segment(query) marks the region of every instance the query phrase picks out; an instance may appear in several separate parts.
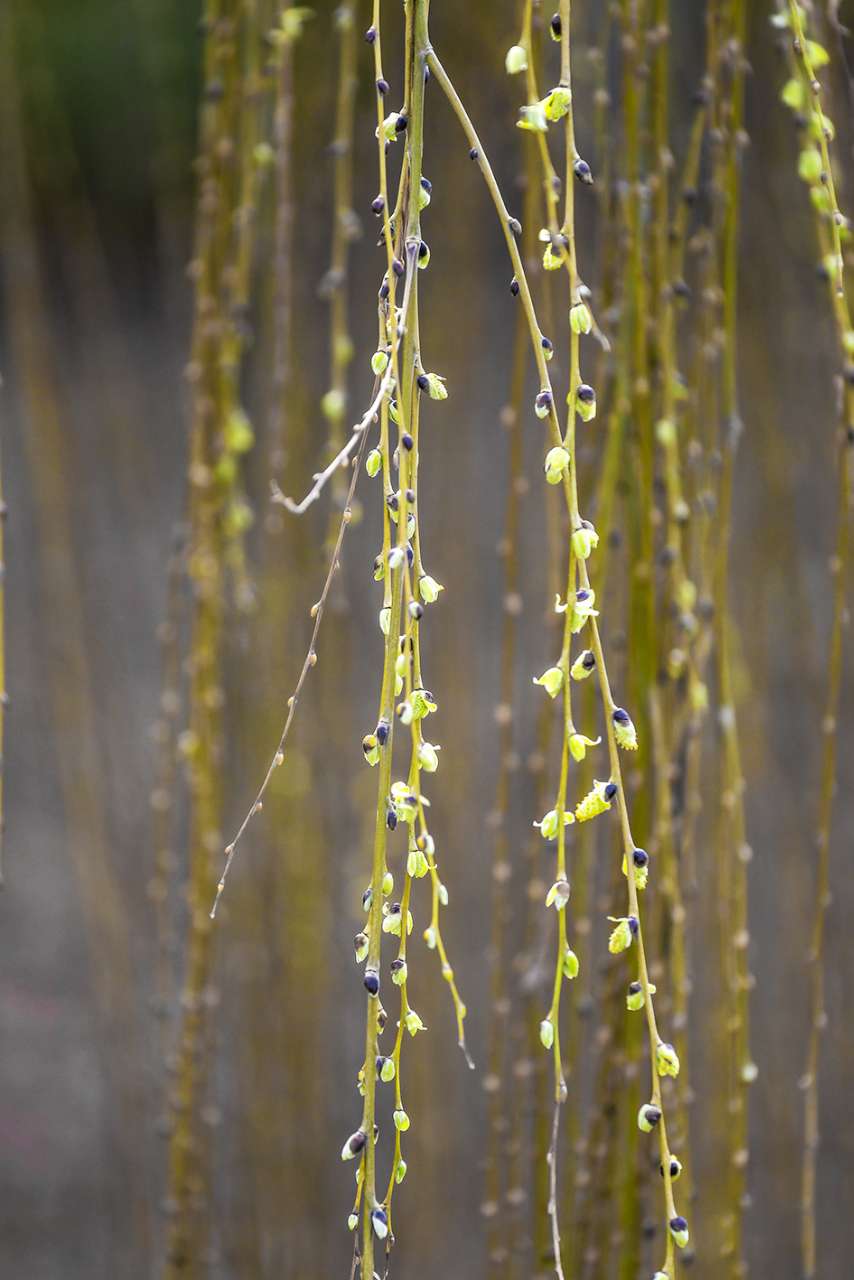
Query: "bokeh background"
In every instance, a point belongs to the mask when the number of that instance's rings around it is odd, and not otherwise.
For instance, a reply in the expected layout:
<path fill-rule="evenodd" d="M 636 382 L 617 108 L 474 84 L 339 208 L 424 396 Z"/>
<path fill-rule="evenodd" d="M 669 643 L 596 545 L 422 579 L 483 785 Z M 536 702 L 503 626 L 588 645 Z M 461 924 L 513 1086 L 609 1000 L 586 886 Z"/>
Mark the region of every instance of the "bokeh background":
<path fill-rule="evenodd" d="M 0 11 L 0 346 L 3 483 L 9 510 L 6 550 L 7 687 L 5 881 L 0 908 L 0 1271 L 30 1280 L 157 1275 L 165 1181 L 164 1106 L 171 1056 L 170 1019 L 157 1004 L 157 927 L 152 892 L 163 639 L 170 562 L 183 514 L 192 289 L 185 270 L 191 251 L 200 43 L 195 3 L 7 0 Z M 813 889 L 813 840 L 828 632 L 835 487 L 834 340 L 790 118 L 777 99 L 784 75 L 764 4 L 750 5 L 739 302 L 739 367 L 744 427 L 736 473 L 731 584 L 749 834 L 753 1055 L 760 1072 L 750 1108 L 751 1169 L 745 1245 L 755 1275 L 797 1278 L 802 1073 L 808 1016 L 805 960 Z M 373 777 L 362 763 L 361 736 L 373 725 L 381 659 L 371 567 L 378 530 L 373 491 L 363 482 L 364 519 L 353 529 L 293 736 L 293 757 L 236 863 L 216 933 L 217 977 L 209 1035 L 213 1247 L 204 1273 L 227 1279 L 347 1274 L 350 1170 L 337 1156 L 356 1119 L 364 1007 L 350 951 L 370 856 Z M 491 810 L 500 758 L 496 724 L 504 587 L 499 553 L 507 477 L 506 404 L 515 319 L 501 234 L 451 112 L 429 89 L 425 164 L 435 190 L 425 221 L 433 257 L 422 291 L 422 347 L 452 392 L 447 404 L 425 410 L 421 514 L 428 568 L 447 588 L 425 631 L 428 680 L 439 700 L 442 767 L 433 787 L 432 823 L 451 897 L 446 936 L 469 1011 L 469 1046 L 479 1067 L 485 1061 L 490 998 Z M 258 435 L 246 481 L 257 519 L 248 540 L 253 607 L 228 614 L 223 798 L 226 835 L 243 815 L 274 746 L 310 633 L 309 609 L 324 579 L 328 502 L 299 521 L 270 512 L 268 449 L 272 225 L 268 196 L 259 223 L 245 401 Z M 410 1174 L 399 1194 L 397 1267 L 408 1279 L 485 1274 L 483 1072 L 466 1071 L 433 956 L 418 949 L 414 998 L 431 1031 L 409 1049 Z M 295 64 L 293 374 L 286 474 L 291 493 L 301 491 L 323 455 L 329 307 L 318 290 L 329 264 L 336 53 L 329 3 L 319 0 L 298 46 Z M 854 720 L 850 669 L 843 684 L 828 937 L 828 1028 L 823 1045 L 819 1225 L 825 1277 L 846 1275 L 854 1237 L 845 1205 L 854 1202 L 854 1041 L 850 1032 Z M 433 4 L 432 37 L 480 128 L 512 207 L 521 201 L 516 87 L 502 70 L 519 21 L 513 4 Z M 540 426 L 530 414 L 521 436 L 531 493 L 523 499 L 516 735 L 507 826 L 513 865 L 522 866 L 535 810 L 536 725 L 529 678 L 551 662 Z M 375 192 L 374 108 L 369 49 L 358 42 L 354 203 L 363 231 L 350 250 L 349 322 L 357 354 L 349 376 L 353 413 L 369 393 L 380 263 L 369 206 Z M 727 1124 L 712 1056 L 697 1055 L 695 1120 L 697 1275 L 715 1275 L 715 1151 Z M 685 142 L 703 56 L 702 5 L 672 5 L 674 148 Z M 704 945 L 694 957 L 699 991 L 713 990 L 719 952 Z M 712 822 L 702 826 L 700 909 L 715 913 L 701 869 L 715 855 Z M 842 115 L 843 204 L 851 208 L 851 150 Z M 701 1046 L 713 997 L 692 1005 L 692 1035 Z M 576 58 L 577 101 L 592 97 L 591 63 Z M 182 881 L 182 820 L 174 831 L 175 880 Z M 583 152 L 601 167 L 580 107 Z M 594 242 L 593 204 L 583 206 L 581 232 Z M 387 66 L 399 66 L 397 28 L 388 36 Z M 582 41 L 595 39 L 596 14 L 581 15 Z M 172 625 L 187 626 L 180 597 Z"/>

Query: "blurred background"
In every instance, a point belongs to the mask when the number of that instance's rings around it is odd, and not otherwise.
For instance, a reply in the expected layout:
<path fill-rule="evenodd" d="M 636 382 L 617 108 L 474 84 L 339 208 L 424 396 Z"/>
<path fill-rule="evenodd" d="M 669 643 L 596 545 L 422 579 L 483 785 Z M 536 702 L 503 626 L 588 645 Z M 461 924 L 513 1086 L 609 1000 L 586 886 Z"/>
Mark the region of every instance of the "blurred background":
<path fill-rule="evenodd" d="M 27 1280 L 161 1274 L 176 1000 L 182 963 L 188 806 L 169 725 L 183 726 L 183 676 L 169 666 L 187 633 L 191 597 L 180 581 L 188 447 L 194 188 L 202 45 L 197 4 L 7 0 L 0 12 L 0 406 L 6 526 L 5 884 L 0 901 L 0 1271 Z M 411 995 L 430 1032 L 407 1045 L 408 1175 L 396 1198 L 397 1271 L 408 1278 L 487 1274 L 495 1213 L 487 1188 L 494 818 L 499 772 L 509 787 L 503 824 L 513 897 L 505 927 L 519 929 L 529 874 L 551 881 L 546 846 L 530 847 L 542 772 L 553 778 L 555 750 L 543 756 L 531 679 L 552 662 L 548 511 L 541 495 L 542 428 L 529 409 L 536 387 L 529 367 L 519 430 L 517 580 L 513 589 L 513 741 L 501 735 L 503 627 L 508 615 L 504 530 L 516 306 L 501 231 L 453 115 L 429 85 L 424 166 L 435 187 L 423 220 L 433 259 L 421 282 L 421 343 L 426 365 L 447 378 L 449 401 L 423 410 L 420 506 L 426 567 L 446 588 L 423 630 L 428 685 L 437 697 L 441 768 L 431 783 L 431 824 L 450 897 L 445 937 L 468 1010 L 468 1042 L 478 1072 L 466 1071 L 436 959 L 420 944 L 428 903 L 417 904 Z M 809 1016 L 806 961 L 814 890 L 814 840 L 829 635 L 836 484 L 836 344 L 791 117 L 778 98 L 787 73 L 764 3 L 749 6 L 738 304 L 738 368 L 743 432 L 735 465 L 730 595 L 748 836 L 752 991 L 749 1206 L 744 1215 L 745 1253 L 756 1275 L 798 1278 L 802 1093 Z M 206 1251 L 191 1273 L 227 1278 L 348 1274 L 352 1167 L 337 1158 L 361 1111 L 354 1084 L 363 1051 L 364 1001 L 351 950 L 370 864 L 375 775 L 364 767 L 360 738 L 374 726 L 382 658 L 372 566 L 379 535 L 379 498 L 366 477 L 358 489 L 362 516 L 350 533 L 283 769 L 241 849 L 214 933 L 215 975 L 206 991 L 204 1125 L 209 1166 Z M 270 759 L 310 636 L 309 612 L 326 575 L 331 496 L 297 519 L 270 505 L 275 195 L 272 181 L 259 194 L 241 398 L 256 435 L 242 478 L 255 521 L 245 537 L 245 569 L 225 605 L 223 664 L 222 845 L 241 820 Z M 329 381 L 335 110 L 341 42 L 332 5 L 319 0 L 293 49 L 291 366 L 280 478 L 286 493 L 302 494 L 324 458 L 328 426 L 319 406 Z M 818 1221 L 825 1277 L 846 1275 L 854 1234 L 845 1206 L 854 1200 L 854 1048 L 848 1012 L 854 965 L 850 942 L 854 740 L 850 668 L 843 679 L 827 946 L 827 1030 L 823 1041 Z M 709 717 L 704 775 L 710 785 L 698 827 L 694 997 L 691 1003 L 694 1275 L 716 1276 L 727 1118 L 716 1060 L 720 951 L 715 942 L 715 724 Z M 513 212 L 525 199 L 524 141 L 513 127 L 522 90 L 503 71 L 505 49 L 518 38 L 520 5 L 434 2 L 431 37 L 481 133 Z M 370 202 L 376 194 L 375 109 L 367 5 L 356 4 L 353 190 L 345 313 L 356 356 L 347 374 L 349 422 L 369 403 L 381 259 Z M 671 5 L 671 143 L 678 166 L 687 146 L 705 52 L 705 5 Z M 597 85 L 620 95 L 617 66 L 588 55 L 604 38 L 600 7 L 577 4 L 576 107 L 581 149 L 597 174 L 607 168 L 591 123 Z M 519 1274 L 544 1274 L 530 1202 L 536 1177 L 524 1145 L 499 1207 Z M 579 188 L 581 268 L 595 289 L 607 254 L 594 198 Z M 502 1094 L 526 1133 L 539 1105 L 522 1045 Z M 587 965 L 568 998 L 587 1002 L 576 1038 L 590 1047 L 610 993 L 604 980 L 582 989 Z M 602 879 L 589 941 L 589 973 L 608 970 L 604 915 L 620 906 Z M 850 109 L 836 108 L 842 206 L 852 207 Z M 397 5 L 383 38 L 394 107 L 403 52 Z M 605 1230 L 593 1268 L 615 1267 L 621 1244 Z M 591 475 L 599 457 L 598 419 L 585 438 Z M 632 660 L 612 624 L 618 675 Z M 576 1154 L 566 1138 L 561 1173 L 572 1184 Z M 642 1178 L 640 1214 L 659 1189 Z M 172 910 L 159 913 L 165 866 Z M 644 1240 L 640 1274 L 655 1268 Z M 627 574 L 612 540 L 614 573 Z"/>

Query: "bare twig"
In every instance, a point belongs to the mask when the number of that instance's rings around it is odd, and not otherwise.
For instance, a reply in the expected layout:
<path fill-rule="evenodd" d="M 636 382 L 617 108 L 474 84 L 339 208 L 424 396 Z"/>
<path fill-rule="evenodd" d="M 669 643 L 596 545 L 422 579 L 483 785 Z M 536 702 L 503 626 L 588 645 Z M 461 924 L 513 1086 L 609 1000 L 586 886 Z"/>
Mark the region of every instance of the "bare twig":
<path fill-rule="evenodd" d="M 353 473 L 327 575 L 320 597 L 311 610 L 314 624 L 308 649 L 294 691 L 288 700 L 288 711 L 278 744 L 253 802 L 229 845 L 225 848 L 226 860 L 209 916 L 214 919 L 238 845 L 252 818 L 263 806 L 263 799 L 274 773 L 284 763 L 284 749 L 302 689 L 309 671 L 317 662 L 316 643 L 325 607 L 339 560 L 345 532 L 352 516 L 352 503 L 367 439 L 367 426 L 379 407 L 391 384 L 391 374 L 387 371 L 369 410 L 353 431 L 346 456 L 359 444 L 354 463 Z M 326 481 L 342 460 L 340 453 L 331 465 L 316 478 L 316 484 L 302 504 L 293 504 L 283 495 L 277 496 L 278 486 L 274 484 L 274 498 L 298 515 L 315 500 Z M 408 255 L 402 314 L 406 314 L 415 268 L 415 255 Z M 405 332 L 402 319 L 395 329 L 394 355 Z M 388 365 L 390 370 L 397 364 L 393 358 Z"/>

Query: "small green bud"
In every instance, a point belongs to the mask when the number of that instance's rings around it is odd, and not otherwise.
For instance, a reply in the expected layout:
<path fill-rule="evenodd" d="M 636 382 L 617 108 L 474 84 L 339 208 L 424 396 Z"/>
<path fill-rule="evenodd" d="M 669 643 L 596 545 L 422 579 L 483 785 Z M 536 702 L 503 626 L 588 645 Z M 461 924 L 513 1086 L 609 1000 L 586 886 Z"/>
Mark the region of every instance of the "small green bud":
<path fill-rule="evenodd" d="M 306 6 L 288 6 L 280 15 L 280 28 L 273 33 L 275 43 L 289 43 L 299 38 L 302 33 L 302 28 L 305 23 L 314 16 L 314 11 Z"/>
<path fill-rule="evenodd" d="M 548 484 L 556 485 L 560 483 L 570 464 L 570 454 L 563 446 L 555 446 L 548 451 L 545 458 L 544 469 Z"/>
<path fill-rule="evenodd" d="M 226 510 L 224 523 L 227 536 L 238 537 L 250 528 L 254 520 L 252 509 L 246 500 L 242 498 L 235 498 L 229 504 Z"/>
<path fill-rule="evenodd" d="M 382 881 L 382 893 L 384 897 L 390 896 L 394 888 L 394 879 L 392 874 L 390 871 L 386 871 Z"/>
<path fill-rule="evenodd" d="M 432 577 L 432 576 L 425 574 L 419 580 L 418 586 L 420 597 L 424 603 L 434 603 L 438 598 L 439 593 L 445 588 Z"/>
<path fill-rule="evenodd" d="M 564 910 L 569 900 L 570 894 L 570 886 L 568 881 L 563 878 L 553 883 L 546 896 L 545 903 L 547 908 L 553 906 L 558 912 Z"/>
<path fill-rule="evenodd" d="M 556 86 L 541 103 L 547 121 L 557 122 L 568 114 L 572 100 L 571 90 L 564 86 Z"/>
<path fill-rule="evenodd" d="M 331 422 L 340 422 L 343 418 L 346 406 L 346 400 L 344 394 L 340 389 L 332 388 L 322 397 L 321 408 L 326 418 Z"/>
<path fill-rule="evenodd" d="M 536 416 L 542 420 L 548 417 L 552 409 L 553 401 L 551 392 L 548 387 L 543 389 L 536 395 L 534 404 Z"/>
<path fill-rule="evenodd" d="M 441 748 L 423 740 L 418 747 L 418 760 L 420 767 L 429 773 L 435 773 L 438 767 L 438 752 Z"/>
<path fill-rule="evenodd" d="M 576 557 L 581 560 L 587 560 L 593 550 L 598 546 L 599 540 L 598 533 L 590 522 L 584 521 L 580 527 L 573 532 L 572 539 L 572 548 Z"/>
<path fill-rule="evenodd" d="M 685 1218 L 681 1216 L 676 1216 L 670 1220 L 669 1227 L 671 1235 L 675 1243 L 679 1248 L 683 1248 L 688 1244 L 689 1238 L 689 1233 L 688 1224 Z"/>
<path fill-rule="evenodd" d="M 796 78 L 792 78 L 787 81 L 782 90 L 780 96 L 783 103 L 793 111 L 797 113 L 802 112 L 804 105 L 804 88 L 802 82 Z"/>
<path fill-rule="evenodd" d="M 411 700 L 413 715 L 413 719 L 418 720 L 437 710 L 437 704 L 433 701 L 432 694 L 422 688 L 412 690 Z"/>
<path fill-rule="evenodd" d="M 254 433 L 248 417 L 244 410 L 240 408 L 234 408 L 228 416 L 224 430 L 224 444 L 229 453 L 242 454 L 248 452 L 254 444 Z"/>
<path fill-rule="evenodd" d="M 379 612 L 379 626 L 382 634 L 387 636 L 389 633 L 391 617 L 391 611 L 390 607 L 383 607 Z"/>
<path fill-rule="evenodd" d="M 412 878 L 423 878 L 429 870 L 429 864 L 425 855 L 420 849 L 413 849 L 408 852 L 407 861 L 407 874 Z"/>
<path fill-rule="evenodd" d="M 806 53 L 814 72 L 828 65 L 830 59 L 827 50 L 819 43 L 810 39 L 806 39 Z"/>
<path fill-rule="evenodd" d="M 669 418 L 662 418 L 657 422 L 655 430 L 656 437 L 659 443 L 664 447 L 670 447 L 675 445 L 677 436 L 676 426 L 673 420 Z"/>
<path fill-rule="evenodd" d="M 350 1231 L 355 1231 L 358 1225 L 358 1215 L 355 1213 L 351 1213 L 348 1217 L 347 1224 Z"/>
<path fill-rule="evenodd" d="M 568 947 L 564 954 L 563 961 L 563 971 L 566 978 L 571 980 L 576 978 L 580 969 L 580 962 L 575 952 Z"/>
<path fill-rule="evenodd" d="M 505 57 L 505 68 L 508 74 L 515 75 L 527 69 L 528 65 L 527 54 L 525 48 L 521 45 L 516 44 L 509 48 Z"/>
<path fill-rule="evenodd" d="M 644 995 L 642 983 L 636 980 L 629 984 L 626 999 L 626 1003 L 628 1011 L 640 1011 L 644 1006 Z M 655 989 L 650 985 L 650 990 Z"/>
<path fill-rule="evenodd" d="M 425 943 L 430 950 L 435 950 L 437 945 L 437 937 L 435 928 L 433 926 L 429 926 L 423 931 L 423 936 Z"/>
<path fill-rule="evenodd" d="M 575 811 L 575 819 L 580 822 L 588 821 L 605 812 L 611 808 L 611 802 L 607 794 L 610 783 L 595 781 L 593 787 L 577 805 Z"/>
<path fill-rule="evenodd" d="M 759 1073 L 757 1065 L 752 1060 L 744 1063 L 741 1069 L 741 1079 L 744 1084 L 753 1084 L 757 1078 Z"/>
<path fill-rule="evenodd" d="M 516 127 L 529 131 L 545 133 L 548 131 L 548 122 L 543 105 L 539 102 L 521 107 Z"/>
<path fill-rule="evenodd" d="M 395 1168 L 395 1182 L 399 1185 L 405 1178 L 407 1170 L 407 1162 L 401 1158 L 399 1159 Z"/>
<path fill-rule="evenodd" d="M 674 1078 L 678 1076 L 680 1068 L 679 1058 L 673 1046 L 660 1041 L 656 1047 L 656 1064 L 659 1076 L 670 1076 Z"/>
<path fill-rule="evenodd" d="M 362 932 L 355 934 L 354 945 L 355 958 L 357 963 L 362 963 L 367 957 L 369 946 L 369 939 L 367 933 Z"/>
<path fill-rule="evenodd" d="M 540 677 L 533 679 L 533 683 L 544 688 L 551 698 L 555 698 L 562 688 L 564 676 L 561 667 L 554 666 L 547 669 Z"/>
<path fill-rule="evenodd" d="M 593 323 L 591 314 L 587 306 L 583 303 L 576 303 L 571 307 L 569 315 L 570 325 L 573 332 L 577 335 L 586 335 L 591 332 Z"/>
<path fill-rule="evenodd" d="M 415 1010 L 410 1009 L 405 1016 L 405 1026 L 410 1035 L 414 1037 L 418 1032 L 426 1029 L 420 1017 Z"/>
<path fill-rule="evenodd" d="M 382 376 L 385 372 L 389 363 L 389 354 L 384 350 L 376 350 L 371 359 L 371 366 L 372 370 L 377 377 Z"/>
<path fill-rule="evenodd" d="M 572 609 L 571 630 L 573 634 L 578 634 L 583 628 L 590 618 L 598 617 L 598 611 L 594 609 L 595 601 L 595 592 L 588 589 L 578 589 L 572 601 Z M 565 612 L 567 606 L 564 606 L 559 612 Z"/>
<path fill-rule="evenodd" d="M 434 373 L 423 375 L 426 379 L 427 384 L 426 389 L 431 399 L 436 400 L 444 400 L 448 398 L 448 392 L 444 384 L 446 380 L 439 375 Z"/>
<path fill-rule="evenodd" d="M 534 822 L 533 826 L 541 830 L 541 834 L 545 840 L 553 839 L 557 836 L 559 828 L 558 814 L 556 809 L 552 809 L 546 813 L 540 822 Z M 567 810 L 563 814 L 563 825 L 566 826 L 574 822 L 575 818 L 572 812 Z"/>
<path fill-rule="evenodd" d="M 541 1042 L 544 1048 L 548 1050 L 552 1048 L 554 1041 L 554 1026 L 550 1018 L 546 1018 L 540 1022 L 539 1034 Z"/>
<path fill-rule="evenodd" d="M 651 1133 L 661 1119 L 661 1109 L 652 1103 L 642 1104 L 638 1112 L 637 1119 L 638 1127 L 643 1133 Z"/>
<path fill-rule="evenodd" d="M 410 1120 L 405 1110 L 398 1108 L 393 1113 L 393 1118 L 395 1126 L 399 1131 L 404 1132 L 410 1128 Z"/>
<path fill-rule="evenodd" d="M 616 742 L 621 747 L 626 750 L 637 750 L 638 744 L 636 729 L 631 719 L 625 709 L 617 707 L 612 714 L 612 720 Z"/>
<path fill-rule="evenodd" d="M 387 1057 L 382 1059 L 379 1073 L 381 1081 L 385 1083 L 390 1083 L 395 1078 L 396 1070 L 395 1063 L 392 1058 Z"/>
<path fill-rule="evenodd" d="M 398 135 L 398 123 L 400 120 L 400 114 L 396 112 L 391 112 L 384 120 L 382 126 L 382 135 L 385 140 L 390 142 L 395 141 Z M 380 138 L 380 128 L 375 129 L 375 137 Z"/>
<path fill-rule="evenodd" d="M 586 383 L 580 383 L 576 390 L 575 401 L 576 412 L 583 422 L 590 422 L 596 417 L 597 405 L 595 392 L 592 386 Z M 568 395 L 567 402 L 572 398 Z"/>
<path fill-rule="evenodd" d="M 405 960 L 401 959 L 397 959 L 391 964 L 392 981 L 395 985 L 402 986 L 406 983 L 408 974 L 408 968 Z"/>
<path fill-rule="evenodd" d="M 798 173 L 802 181 L 811 185 L 820 182 L 823 169 L 823 162 L 821 152 L 815 147 L 806 147 L 800 153 L 798 165 Z"/>
<path fill-rule="evenodd" d="M 595 656 L 592 650 L 583 650 L 573 663 L 570 669 L 570 675 L 574 680 L 579 681 L 583 680 L 589 677 L 595 667 Z"/>
<path fill-rule="evenodd" d="M 423 185 L 423 179 L 422 181 L 422 185 L 420 185 L 418 195 L 418 205 L 419 211 L 423 211 L 431 202 L 431 191 Z"/>
<path fill-rule="evenodd" d="M 613 954 L 618 954 L 630 947 L 638 928 L 638 923 L 634 916 L 622 918 L 609 917 L 609 920 L 616 925 L 609 938 L 609 951 Z"/>
<path fill-rule="evenodd" d="M 382 455 L 379 449 L 372 449 L 367 456 L 365 465 L 367 474 L 371 478 L 375 477 L 381 469 L 382 463 Z"/>

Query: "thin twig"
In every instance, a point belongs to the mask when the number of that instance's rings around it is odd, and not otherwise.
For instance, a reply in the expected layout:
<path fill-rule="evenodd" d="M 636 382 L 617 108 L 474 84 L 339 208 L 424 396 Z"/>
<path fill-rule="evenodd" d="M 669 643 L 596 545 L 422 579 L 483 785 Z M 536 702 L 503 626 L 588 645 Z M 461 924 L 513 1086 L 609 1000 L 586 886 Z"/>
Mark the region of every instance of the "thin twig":
<path fill-rule="evenodd" d="M 313 478 L 315 483 L 299 504 L 293 499 L 284 495 L 276 482 L 272 483 L 272 492 L 273 500 L 282 505 L 293 514 L 302 515 L 319 497 L 326 484 L 339 467 L 348 461 L 360 439 L 375 418 L 381 404 L 391 385 L 393 371 L 391 361 L 380 383 L 376 395 L 360 421 L 353 426 L 350 438 L 323 471 L 315 474 Z"/>
<path fill-rule="evenodd" d="M 309 645 L 294 692 L 288 700 L 288 710 L 284 726 L 275 751 L 253 802 L 242 821 L 233 839 L 225 849 L 226 860 L 210 913 L 211 919 L 215 918 L 217 909 L 238 845 L 252 818 L 263 806 L 263 799 L 275 771 L 284 762 L 284 749 L 294 716 L 299 697 L 309 671 L 317 663 L 316 643 L 325 607 L 339 560 L 346 529 L 352 517 L 352 503 L 367 439 L 366 428 L 371 416 L 375 413 L 388 389 L 392 377 L 387 371 L 369 411 L 354 431 L 352 439 L 361 442 L 354 462 L 353 473 L 326 579 L 319 599 L 312 608 L 311 613 L 315 620 Z M 405 316 L 415 269 L 414 256 L 410 255 L 408 261 L 402 315 Z M 402 320 L 395 330 L 395 354 L 405 331 Z M 289 500 L 283 496 L 279 499 L 290 511 Z M 327 478 L 332 473 L 328 467 L 321 475 Z M 334 466 L 341 465 L 337 459 Z M 390 369 L 395 362 L 390 360 Z"/>

